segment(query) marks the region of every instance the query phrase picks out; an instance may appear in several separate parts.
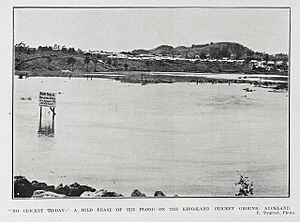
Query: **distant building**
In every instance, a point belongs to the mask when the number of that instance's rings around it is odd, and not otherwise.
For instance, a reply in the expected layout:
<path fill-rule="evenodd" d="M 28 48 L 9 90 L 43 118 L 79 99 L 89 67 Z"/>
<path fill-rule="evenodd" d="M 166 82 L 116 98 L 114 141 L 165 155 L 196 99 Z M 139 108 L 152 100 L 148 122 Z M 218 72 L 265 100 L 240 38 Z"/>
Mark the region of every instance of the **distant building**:
<path fill-rule="evenodd" d="M 266 62 L 267 61 L 258 61 L 256 65 L 257 68 L 265 68 Z"/>
<path fill-rule="evenodd" d="M 120 53 L 119 53 L 115 56 L 120 59 L 124 59 L 128 58 L 128 56 L 124 54 Z"/>
<path fill-rule="evenodd" d="M 61 70 L 62 73 L 71 73 L 71 71 L 69 70 Z"/>
<path fill-rule="evenodd" d="M 235 61 L 239 64 L 242 64 L 246 61 L 244 60 L 237 60 Z"/>
<path fill-rule="evenodd" d="M 31 47 L 27 49 L 28 51 L 33 52 L 37 49 L 35 48 Z"/>

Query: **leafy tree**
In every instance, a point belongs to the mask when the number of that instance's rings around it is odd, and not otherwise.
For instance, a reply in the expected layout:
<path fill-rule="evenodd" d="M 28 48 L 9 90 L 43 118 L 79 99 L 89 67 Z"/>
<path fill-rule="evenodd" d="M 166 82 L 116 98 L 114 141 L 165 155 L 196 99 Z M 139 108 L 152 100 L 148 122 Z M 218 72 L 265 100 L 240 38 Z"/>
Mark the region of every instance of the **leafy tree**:
<path fill-rule="evenodd" d="M 129 69 L 128 68 L 128 64 L 126 62 L 124 65 L 125 70 Z"/>
<path fill-rule="evenodd" d="M 238 182 L 234 184 L 236 185 L 234 186 L 238 186 L 239 188 L 239 192 L 234 196 L 248 196 L 253 195 L 254 187 L 254 183 L 249 180 L 249 177 L 245 176 L 242 174 L 240 174 L 240 177 Z"/>
<path fill-rule="evenodd" d="M 190 47 L 195 48 L 202 48 L 207 46 L 210 44 L 203 44 L 195 45 L 197 44 L 192 44 L 192 46 Z"/>
<path fill-rule="evenodd" d="M 65 53 L 69 52 L 67 51 L 69 50 L 65 47 L 67 46 L 62 46 L 61 51 Z"/>
<path fill-rule="evenodd" d="M 83 52 L 79 47 L 76 52 L 78 54 L 83 54 Z"/>
<path fill-rule="evenodd" d="M 86 72 L 88 72 L 88 65 L 90 61 L 90 57 L 88 56 L 87 55 L 84 59 L 84 63 L 86 64 Z"/>
<path fill-rule="evenodd" d="M 109 57 L 106 61 L 106 63 L 110 66 L 112 63 L 111 59 Z"/>
<path fill-rule="evenodd" d="M 26 45 L 23 41 L 15 45 L 16 48 L 25 48 L 26 46 Z"/>
<path fill-rule="evenodd" d="M 94 72 L 96 72 L 97 63 L 98 61 L 98 57 L 96 57 L 94 56 L 91 60 L 93 61 L 94 65 Z"/>
<path fill-rule="evenodd" d="M 247 50 L 247 54 L 246 52 L 247 56 L 253 56 L 254 54 L 255 53 L 251 50 Z"/>
<path fill-rule="evenodd" d="M 112 64 L 112 66 L 117 67 L 118 65 L 119 64 L 115 61 L 113 61 Z"/>
<path fill-rule="evenodd" d="M 47 44 L 46 46 L 40 46 L 38 47 L 38 51 L 44 52 L 47 51 L 52 51 L 53 49 L 50 45 L 48 48 Z"/>
<path fill-rule="evenodd" d="M 73 48 L 69 48 L 68 51 L 68 53 L 72 54 L 76 54 L 76 50 Z"/>
<path fill-rule="evenodd" d="M 249 63 L 252 59 L 250 56 L 247 56 L 245 59 L 245 63 Z"/>
<path fill-rule="evenodd" d="M 201 52 L 200 57 L 200 59 L 206 59 L 207 58 L 205 54 L 206 53 Z"/>
<path fill-rule="evenodd" d="M 60 50 L 60 46 L 58 44 L 54 44 L 53 49 L 58 50 Z"/>
<path fill-rule="evenodd" d="M 21 60 L 20 57 L 15 57 L 15 69 L 18 70 L 19 68 L 19 64 Z"/>
<path fill-rule="evenodd" d="M 21 42 L 15 45 L 15 51 L 18 52 L 26 52 L 29 47 L 29 46 L 24 43 L 25 42 Z"/>
<path fill-rule="evenodd" d="M 73 71 L 74 66 L 76 62 L 76 59 L 73 57 L 68 57 L 67 61 L 68 65 L 71 65 L 71 71 Z"/>
<path fill-rule="evenodd" d="M 267 63 L 269 60 L 269 55 L 267 54 L 264 55 L 264 59 Z"/>

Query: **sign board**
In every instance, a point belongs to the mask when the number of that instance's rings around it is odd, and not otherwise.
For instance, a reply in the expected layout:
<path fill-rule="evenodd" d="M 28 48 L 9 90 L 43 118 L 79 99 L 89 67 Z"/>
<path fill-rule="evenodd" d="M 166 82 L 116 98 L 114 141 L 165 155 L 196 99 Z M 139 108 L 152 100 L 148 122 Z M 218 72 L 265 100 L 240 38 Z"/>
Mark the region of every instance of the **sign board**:
<path fill-rule="evenodd" d="M 42 106 L 54 108 L 56 107 L 56 100 L 55 93 L 45 92 L 40 92 L 39 97 L 39 106 Z"/>

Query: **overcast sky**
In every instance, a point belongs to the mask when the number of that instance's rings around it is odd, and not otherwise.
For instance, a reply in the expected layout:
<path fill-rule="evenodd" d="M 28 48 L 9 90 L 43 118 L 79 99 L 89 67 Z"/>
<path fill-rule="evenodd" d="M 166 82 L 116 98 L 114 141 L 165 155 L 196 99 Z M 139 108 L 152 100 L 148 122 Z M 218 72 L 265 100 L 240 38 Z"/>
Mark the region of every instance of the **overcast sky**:
<path fill-rule="evenodd" d="M 36 47 L 40 45 L 54 45 L 55 43 L 69 47 L 80 48 L 84 50 L 95 49 L 111 51 L 129 51 L 140 48 L 151 49 L 163 44 L 171 45 L 175 47 L 180 45 L 189 46 L 193 44 L 200 44 L 223 41 L 238 42 L 256 51 L 266 52 L 271 53 L 288 52 L 289 29 L 289 11 L 285 9 L 211 9 L 198 8 L 189 9 L 184 9 L 15 9 L 15 43 L 23 41 L 31 46 Z"/>

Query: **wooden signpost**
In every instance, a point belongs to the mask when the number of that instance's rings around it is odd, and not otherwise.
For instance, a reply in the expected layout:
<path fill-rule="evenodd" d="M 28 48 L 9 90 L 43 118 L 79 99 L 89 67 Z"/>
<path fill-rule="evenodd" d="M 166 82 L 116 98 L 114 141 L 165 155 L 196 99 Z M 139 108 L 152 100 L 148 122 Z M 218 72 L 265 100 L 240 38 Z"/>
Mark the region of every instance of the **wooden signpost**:
<path fill-rule="evenodd" d="M 48 135 L 53 135 L 54 133 L 54 121 L 56 113 L 55 114 L 56 102 L 56 98 L 55 93 L 47 92 L 42 92 L 42 90 L 39 94 L 39 101 L 40 111 L 39 128 L 38 133 Z M 52 114 L 52 127 L 47 127 L 43 128 L 42 125 L 42 115 L 43 107 L 47 107 L 51 110 Z"/>

